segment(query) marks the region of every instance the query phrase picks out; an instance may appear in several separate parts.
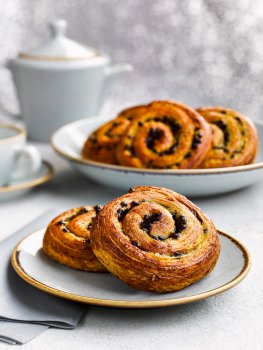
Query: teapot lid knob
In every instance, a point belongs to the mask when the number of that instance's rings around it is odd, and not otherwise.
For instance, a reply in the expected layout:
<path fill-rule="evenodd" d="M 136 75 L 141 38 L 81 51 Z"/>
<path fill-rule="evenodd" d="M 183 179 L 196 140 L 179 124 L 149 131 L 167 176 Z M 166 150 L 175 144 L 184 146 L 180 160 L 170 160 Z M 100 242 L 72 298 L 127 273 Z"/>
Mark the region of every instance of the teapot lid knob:
<path fill-rule="evenodd" d="M 66 21 L 62 19 L 58 19 L 51 23 L 50 24 L 50 28 L 53 36 L 56 37 L 60 36 L 64 36 L 67 28 L 67 21 Z"/>

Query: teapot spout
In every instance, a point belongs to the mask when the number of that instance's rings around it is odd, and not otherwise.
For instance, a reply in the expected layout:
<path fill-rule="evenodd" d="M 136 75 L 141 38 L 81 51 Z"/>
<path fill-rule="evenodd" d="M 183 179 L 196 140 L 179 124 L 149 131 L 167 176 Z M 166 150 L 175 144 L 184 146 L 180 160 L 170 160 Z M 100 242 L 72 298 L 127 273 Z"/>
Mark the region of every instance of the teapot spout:
<path fill-rule="evenodd" d="M 115 78 L 116 78 L 123 73 L 128 72 L 132 72 L 133 70 L 133 66 L 129 64 L 117 64 L 107 67 L 105 70 L 105 79 L 104 84 L 101 95 L 100 100 L 100 105 L 102 105 L 102 104 L 106 98 L 110 88 Z"/>

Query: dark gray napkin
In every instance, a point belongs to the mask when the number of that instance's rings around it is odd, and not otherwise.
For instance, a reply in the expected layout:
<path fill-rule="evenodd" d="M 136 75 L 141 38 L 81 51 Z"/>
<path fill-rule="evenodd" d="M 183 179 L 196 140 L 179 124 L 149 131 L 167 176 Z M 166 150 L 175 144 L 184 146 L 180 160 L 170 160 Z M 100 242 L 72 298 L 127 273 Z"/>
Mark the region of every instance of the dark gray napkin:
<path fill-rule="evenodd" d="M 1 258 L 0 277 L 0 340 L 4 341 L 11 344 L 21 344 L 28 341 L 44 331 L 50 326 L 58 328 L 69 329 L 75 328 L 86 307 L 82 304 L 73 302 L 58 298 L 43 292 L 29 285 L 25 282 L 16 274 L 11 265 L 10 259 L 12 251 L 18 242 L 23 238 L 34 231 L 46 226 L 49 221 L 56 216 L 59 212 L 55 210 L 50 210 L 33 221 L 11 236 L 0 242 L 0 254 Z"/>

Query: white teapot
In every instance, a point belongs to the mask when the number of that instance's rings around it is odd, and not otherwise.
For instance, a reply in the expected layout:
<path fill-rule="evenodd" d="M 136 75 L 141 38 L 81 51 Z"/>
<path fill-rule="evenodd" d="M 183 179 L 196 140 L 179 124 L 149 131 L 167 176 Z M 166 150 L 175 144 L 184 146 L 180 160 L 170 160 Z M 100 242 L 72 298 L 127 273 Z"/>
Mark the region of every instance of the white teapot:
<path fill-rule="evenodd" d="M 109 57 L 99 53 L 93 49 L 81 45 L 65 37 L 65 33 L 67 24 L 64 20 L 58 20 L 51 24 L 52 36 L 51 40 L 46 44 L 28 53 L 21 54 L 16 58 L 8 61 L 7 66 L 11 71 L 13 78 L 21 111 L 22 118 L 25 122 L 28 132 L 29 137 L 34 140 L 41 141 L 47 141 L 52 133 L 61 126 L 70 122 L 87 117 L 94 116 L 98 113 L 103 101 L 114 78 L 123 72 L 132 71 L 132 66 L 128 64 L 111 65 Z"/>

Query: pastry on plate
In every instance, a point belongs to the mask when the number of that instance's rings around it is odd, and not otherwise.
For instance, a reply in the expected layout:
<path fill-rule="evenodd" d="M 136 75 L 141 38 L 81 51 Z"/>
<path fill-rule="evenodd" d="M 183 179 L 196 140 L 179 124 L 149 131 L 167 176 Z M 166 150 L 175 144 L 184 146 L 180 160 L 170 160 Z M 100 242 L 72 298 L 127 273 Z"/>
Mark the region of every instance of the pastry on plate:
<path fill-rule="evenodd" d="M 116 118 L 104 124 L 93 132 L 87 139 L 84 144 L 82 153 L 84 158 L 93 160 L 105 163 L 113 164 L 117 164 L 116 153 L 116 148 L 119 142 L 131 120 L 135 118 L 137 114 L 145 109 L 144 106 L 138 106 L 125 109 L 118 114 Z"/>
<path fill-rule="evenodd" d="M 137 114 L 136 118 L 129 124 L 117 148 L 117 159 L 119 164 L 126 166 L 140 168 L 174 169 L 181 168 L 197 168 L 202 162 L 211 146 L 211 130 L 208 124 L 196 111 L 185 105 L 176 102 L 166 101 L 156 101 L 146 106 L 146 111 Z"/>
<path fill-rule="evenodd" d="M 232 109 L 220 107 L 205 107 L 197 109 L 197 110 L 205 119 L 210 125 L 212 130 L 212 146 L 205 158 L 200 167 L 205 168 L 216 168 L 236 166 L 249 164 L 253 162 L 256 155 L 258 144 L 258 140 L 256 128 L 250 120 L 242 114 Z"/>
<path fill-rule="evenodd" d="M 117 164 L 116 155 L 116 147 L 119 142 L 120 138 L 123 134 L 127 127 L 130 122 L 128 119 L 120 117 L 108 122 L 97 129 L 87 138 L 83 147 L 82 154 L 84 158 L 93 160 L 105 163 L 113 164 Z"/>
<path fill-rule="evenodd" d="M 154 292 L 166 292 L 179 290 L 201 279 L 212 271 L 218 259 L 220 251 L 220 243 L 217 231 L 213 223 L 198 207 L 181 195 L 165 188 L 151 187 L 145 187 L 132 188 L 129 193 L 113 200 L 103 207 L 95 219 L 91 231 L 91 246 L 96 256 L 111 273 L 127 284 L 138 289 Z"/>
<path fill-rule="evenodd" d="M 59 215 L 50 222 L 45 233 L 43 241 L 43 250 L 48 257 L 60 263 L 72 268 L 81 270 L 97 272 L 102 272 L 107 271 L 94 254 L 90 245 L 90 232 L 93 221 L 100 209 L 99 206 L 91 207 L 93 206 L 83 206 L 83 207 L 71 209 Z"/>

